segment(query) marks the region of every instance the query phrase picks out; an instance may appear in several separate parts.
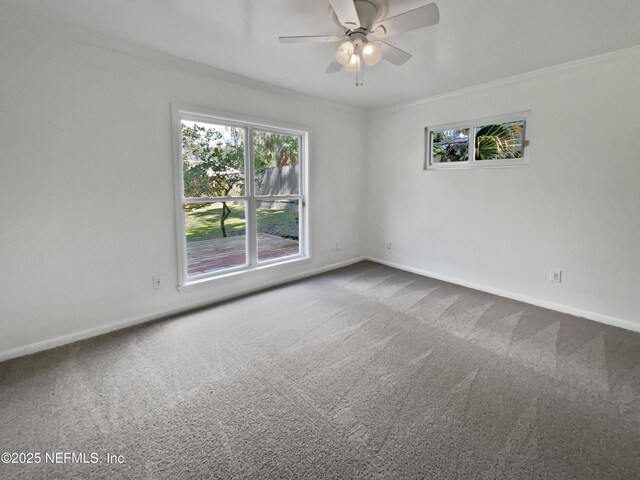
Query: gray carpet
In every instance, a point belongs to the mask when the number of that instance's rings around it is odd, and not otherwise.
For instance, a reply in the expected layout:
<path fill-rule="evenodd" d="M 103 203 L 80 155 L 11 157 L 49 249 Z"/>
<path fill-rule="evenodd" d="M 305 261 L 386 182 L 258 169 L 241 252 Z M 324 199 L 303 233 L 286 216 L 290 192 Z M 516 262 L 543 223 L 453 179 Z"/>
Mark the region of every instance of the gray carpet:
<path fill-rule="evenodd" d="M 192 313 L 0 364 L 0 452 L 67 452 L 123 455 L 124 464 L 54 464 L 0 465 L 0 478 L 293 478 L 564 479 L 640 479 L 640 335 L 370 263 L 363 263 Z"/>

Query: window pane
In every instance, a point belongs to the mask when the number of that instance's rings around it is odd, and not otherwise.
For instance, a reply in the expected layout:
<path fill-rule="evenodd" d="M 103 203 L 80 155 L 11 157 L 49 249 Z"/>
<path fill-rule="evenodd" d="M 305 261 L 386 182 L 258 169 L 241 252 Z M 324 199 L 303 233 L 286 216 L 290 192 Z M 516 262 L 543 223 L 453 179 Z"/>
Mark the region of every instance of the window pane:
<path fill-rule="evenodd" d="M 189 277 L 201 274 L 238 266 L 246 264 L 246 230 L 245 201 L 236 202 L 221 202 L 202 204 L 188 204 L 184 206 L 185 214 L 187 255 L 187 271 Z"/>
<path fill-rule="evenodd" d="M 287 135 L 264 131 L 256 130 L 253 138 L 255 173 L 255 195 L 280 195 L 299 194 L 300 165 L 299 167 L 300 137 L 293 135 Z"/>
<path fill-rule="evenodd" d="M 288 199 L 279 201 L 256 201 L 256 208 L 258 240 L 258 260 L 263 261 L 298 254 L 300 250 L 299 245 L 299 199 Z"/>
<path fill-rule="evenodd" d="M 465 162 L 469 160 L 468 156 L 469 148 L 469 128 L 464 129 L 448 130 L 431 132 L 432 158 L 432 163 Z"/>
<path fill-rule="evenodd" d="M 182 120 L 182 154 L 184 185 L 184 197 L 219 197 L 244 195 L 244 165 L 244 129 L 235 127 L 198 122 L 193 122 Z"/>
<path fill-rule="evenodd" d="M 505 159 L 510 159 L 521 158 L 523 154 L 524 126 L 525 121 L 516 121 L 482 126 L 475 129 L 476 139 L 476 151 L 475 156 L 476 160 Z"/>

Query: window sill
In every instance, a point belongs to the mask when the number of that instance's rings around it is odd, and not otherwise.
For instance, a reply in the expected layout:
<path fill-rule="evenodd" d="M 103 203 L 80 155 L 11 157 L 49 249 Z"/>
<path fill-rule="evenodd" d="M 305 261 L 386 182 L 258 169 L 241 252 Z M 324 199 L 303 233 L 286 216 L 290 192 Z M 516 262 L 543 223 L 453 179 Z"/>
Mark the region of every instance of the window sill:
<path fill-rule="evenodd" d="M 295 264 L 303 264 L 311 262 L 311 256 L 297 255 L 288 259 L 280 261 L 272 261 L 265 264 L 260 264 L 226 273 L 223 272 L 202 278 L 188 281 L 177 287 L 180 293 L 185 293 L 213 286 L 218 282 L 235 278 L 240 278 L 245 275 L 269 269 L 279 269 L 276 267 L 284 267 Z"/>
<path fill-rule="evenodd" d="M 430 165 L 425 168 L 426 171 L 433 171 L 456 170 L 478 170 L 487 169 L 510 168 L 529 168 L 529 165 L 525 163 L 519 163 L 487 164 L 483 165 L 475 163 L 477 164 L 464 164 L 460 165 L 454 164 L 434 165 Z"/>

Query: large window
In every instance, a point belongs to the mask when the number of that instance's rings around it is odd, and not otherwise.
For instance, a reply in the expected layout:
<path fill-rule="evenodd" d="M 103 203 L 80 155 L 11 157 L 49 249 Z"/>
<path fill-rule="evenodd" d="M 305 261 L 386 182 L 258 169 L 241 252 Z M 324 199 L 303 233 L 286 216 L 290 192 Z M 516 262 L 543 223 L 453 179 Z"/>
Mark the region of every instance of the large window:
<path fill-rule="evenodd" d="M 528 140 L 526 140 L 526 128 L 529 111 L 520 113 L 426 128 L 426 155 L 425 168 L 430 169 L 518 166 L 526 165 L 528 158 Z"/>
<path fill-rule="evenodd" d="M 306 210 L 304 175 L 307 132 L 223 118 L 186 108 L 174 107 L 174 123 L 176 142 L 176 173 L 179 204 L 179 261 L 182 274 L 182 285 L 223 274 L 306 257 L 308 253 L 305 241 Z"/>

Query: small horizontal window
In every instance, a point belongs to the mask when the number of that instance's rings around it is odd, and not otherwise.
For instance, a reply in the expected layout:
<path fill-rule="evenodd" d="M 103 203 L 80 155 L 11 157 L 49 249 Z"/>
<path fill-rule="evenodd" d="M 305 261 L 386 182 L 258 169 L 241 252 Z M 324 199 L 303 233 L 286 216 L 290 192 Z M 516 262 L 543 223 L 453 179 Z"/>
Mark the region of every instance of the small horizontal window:
<path fill-rule="evenodd" d="M 465 168 L 511 166 L 524 166 L 528 160 L 527 155 L 526 125 L 529 112 L 519 113 L 426 128 L 426 153 L 425 168 L 430 169 Z"/>

